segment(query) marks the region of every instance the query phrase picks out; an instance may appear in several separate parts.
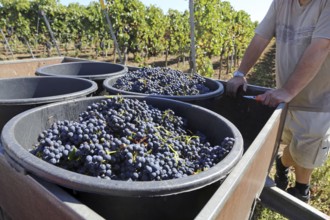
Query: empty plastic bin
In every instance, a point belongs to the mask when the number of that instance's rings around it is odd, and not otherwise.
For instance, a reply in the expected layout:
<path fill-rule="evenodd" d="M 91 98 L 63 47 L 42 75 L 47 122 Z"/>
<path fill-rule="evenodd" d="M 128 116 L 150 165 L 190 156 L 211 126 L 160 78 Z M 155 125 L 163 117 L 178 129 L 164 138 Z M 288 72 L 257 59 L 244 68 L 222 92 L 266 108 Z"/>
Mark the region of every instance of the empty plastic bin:
<path fill-rule="evenodd" d="M 63 77 L 20 77 L 16 78 L 4 78 L 0 79 L 0 131 L 1 131 L 5 123 L 10 119 L 19 113 L 31 108 L 45 104 L 55 102 L 76 98 L 79 98 L 87 96 L 97 90 L 97 84 L 91 80 Z"/>
<path fill-rule="evenodd" d="M 84 62 L 72 62 L 50 65 L 41 67 L 37 69 L 35 74 L 41 76 L 58 76 L 67 77 L 82 78 L 89 79 L 95 81 L 98 85 L 98 89 L 95 95 L 100 95 L 104 90 L 102 84 L 106 78 L 111 76 L 123 74 L 127 72 L 127 67 L 123 65 L 104 62 L 82 61 Z"/>

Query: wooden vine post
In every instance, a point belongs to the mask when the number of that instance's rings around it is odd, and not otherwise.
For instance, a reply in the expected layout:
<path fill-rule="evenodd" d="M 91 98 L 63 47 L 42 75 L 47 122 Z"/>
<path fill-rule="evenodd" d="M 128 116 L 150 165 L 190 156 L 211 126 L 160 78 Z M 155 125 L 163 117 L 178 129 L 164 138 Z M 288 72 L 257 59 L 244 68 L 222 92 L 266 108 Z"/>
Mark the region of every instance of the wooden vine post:
<path fill-rule="evenodd" d="M 105 2 L 104 0 L 100 0 L 100 4 L 105 17 L 108 24 L 110 33 L 115 45 L 117 52 L 119 56 L 120 63 L 123 64 L 123 60 L 121 55 L 120 48 L 119 48 L 117 40 L 112 27 L 111 21 L 109 17 L 108 12 L 105 6 Z"/>
<path fill-rule="evenodd" d="M 190 47 L 190 73 L 193 74 L 196 72 L 196 56 L 195 39 L 195 31 L 194 14 L 194 0 L 189 0 L 189 5 L 190 17 L 189 22 L 190 20 L 190 40 L 191 38 Z"/>

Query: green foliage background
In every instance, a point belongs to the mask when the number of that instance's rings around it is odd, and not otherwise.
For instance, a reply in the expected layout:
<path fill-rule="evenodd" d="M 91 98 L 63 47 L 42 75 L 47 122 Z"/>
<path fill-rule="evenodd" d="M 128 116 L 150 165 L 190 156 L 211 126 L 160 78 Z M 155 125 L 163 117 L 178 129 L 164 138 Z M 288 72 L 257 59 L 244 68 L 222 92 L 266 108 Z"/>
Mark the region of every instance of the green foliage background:
<path fill-rule="evenodd" d="M 71 42 L 80 47 L 93 46 L 98 51 L 102 51 L 101 42 L 111 48 L 113 43 L 108 30 L 108 25 L 105 20 L 98 2 L 93 2 L 86 6 L 76 3 L 66 6 L 62 5 L 56 0 L 0 0 L 0 27 L 5 33 L 9 39 L 11 44 L 16 44 L 19 39 L 25 38 L 34 47 L 51 41 L 50 36 L 43 20 L 39 15 L 40 11 L 44 11 L 49 21 L 58 45 L 66 49 Z M 153 5 L 147 7 L 138 0 L 108 0 L 106 6 L 122 54 L 131 53 L 137 61 L 141 62 L 151 57 L 161 56 L 165 54 L 177 55 L 183 58 L 189 57 L 190 40 L 189 11 L 181 12 L 172 9 L 165 13 L 159 8 Z M 245 11 L 235 11 L 229 2 L 218 0 L 196 0 L 194 5 L 196 46 L 196 53 L 197 72 L 202 75 L 211 77 L 214 73 L 212 63 L 214 58 L 227 60 L 226 68 L 228 73 L 236 66 L 253 35 L 257 24 L 251 21 L 250 17 Z"/>

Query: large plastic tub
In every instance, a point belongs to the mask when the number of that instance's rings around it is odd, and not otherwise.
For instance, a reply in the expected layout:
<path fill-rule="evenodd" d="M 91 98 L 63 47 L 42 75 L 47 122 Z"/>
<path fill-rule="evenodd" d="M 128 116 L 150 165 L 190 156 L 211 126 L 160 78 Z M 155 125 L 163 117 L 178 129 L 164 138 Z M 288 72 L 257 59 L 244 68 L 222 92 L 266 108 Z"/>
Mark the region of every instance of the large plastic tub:
<path fill-rule="evenodd" d="M 103 88 L 102 84 L 104 80 L 108 77 L 116 75 L 124 74 L 128 71 L 127 67 L 119 64 L 116 64 L 104 62 L 80 61 L 82 62 L 73 62 L 57 64 L 50 65 L 41 67 L 36 70 L 35 74 L 41 76 L 60 76 L 89 79 L 95 81 L 98 85 L 99 89 L 97 90 L 96 95 L 103 93 Z"/>
<path fill-rule="evenodd" d="M 123 96 L 130 98 L 136 98 L 146 100 L 150 104 L 160 109 L 172 108 L 177 114 L 189 119 L 191 130 L 197 129 L 207 135 L 212 144 L 218 144 L 226 137 L 232 137 L 236 139 L 234 146 L 227 156 L 215 166 L 198 174 L 173 180 L 136 182 L 128 181 L 119 181 L 100 179 L 68 171 L 52 165 L 32 155 L 29 150 L 37 141 L 38 134 L 45 129 L 50 127 L 51 123 L 58 120 L 77 120 L 79 112 L 84 111 L 88 105 L 105 97 L 95 97 L 50 104 L 29 110 L 16 116 L 7 123 L 2 132 L 2 141 L 6 154 L 14 165 L 21 167 L 29 173 L 49 182 L 65 187 L 68 191 L 74 193 L 75 197 L 107 219 L 193 219 L 220 185 L 222 180 L 227 176 L 242 156 L 243 150 L 243 139 L 237 128 L 230 122 L 222 116 L 204 108 L 179 101 L 152 97 Z"/>
<path fill-rule="evenodd" d="M 97 90 L 97 84 L 92 81 L 84 79 L 78 79 L 63 77 L 19 77 L 15 78 L 4 78 L 0 79 L 0 131 L 1 131 L 6 122 L 14 116 L 28 109 L 45 104 L 62 101 L 75 98 L 85 97 Z"/>
<path fill-rule="evenodd" d="M 197 104 L 196 102 L 203 100 L 209 100 L 213 98 L 220 98 L 223 94 L 224 92 L 224 88 L 222 84 L 218 81 L 207 78 L 204 79 L 206 80 L 204 85 L 210 89 L 211 91 L 207 93 L 203 94 L 194 95 L 180 96 L 160 95 L 156 95 L 146 94 L 134 92 L 127 91 L 115 88 L 113 86 L 116 82 L 118 78 L 122 77 L 124 75 L 115 75 L 117 76 L 112 76 L 104 80 L 103 85 L 104 89 L 110 94 L 116 95 L 117 94 L 128 95 L 149 96 L 154 96 L 164 98 L 173 99 L 186 102 Z"/>

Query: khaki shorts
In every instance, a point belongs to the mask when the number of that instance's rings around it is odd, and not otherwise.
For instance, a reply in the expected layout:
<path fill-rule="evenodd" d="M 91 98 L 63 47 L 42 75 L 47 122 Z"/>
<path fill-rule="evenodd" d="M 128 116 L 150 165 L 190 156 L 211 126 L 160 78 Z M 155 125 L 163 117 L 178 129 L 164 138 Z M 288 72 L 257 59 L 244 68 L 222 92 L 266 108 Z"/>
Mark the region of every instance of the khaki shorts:
<path fill-rule="evenodd" d="M 320 166 L 326 161 L 329 153 L 330 145 L 330 112 L 317 112 L 295 111 L 289 110 L 287 115 L 283 132 L 282 137 L 282 143 L 289 146 L 290 153 L 294 161 L 300 166 L 304 168 L 312 169 Z"/>

